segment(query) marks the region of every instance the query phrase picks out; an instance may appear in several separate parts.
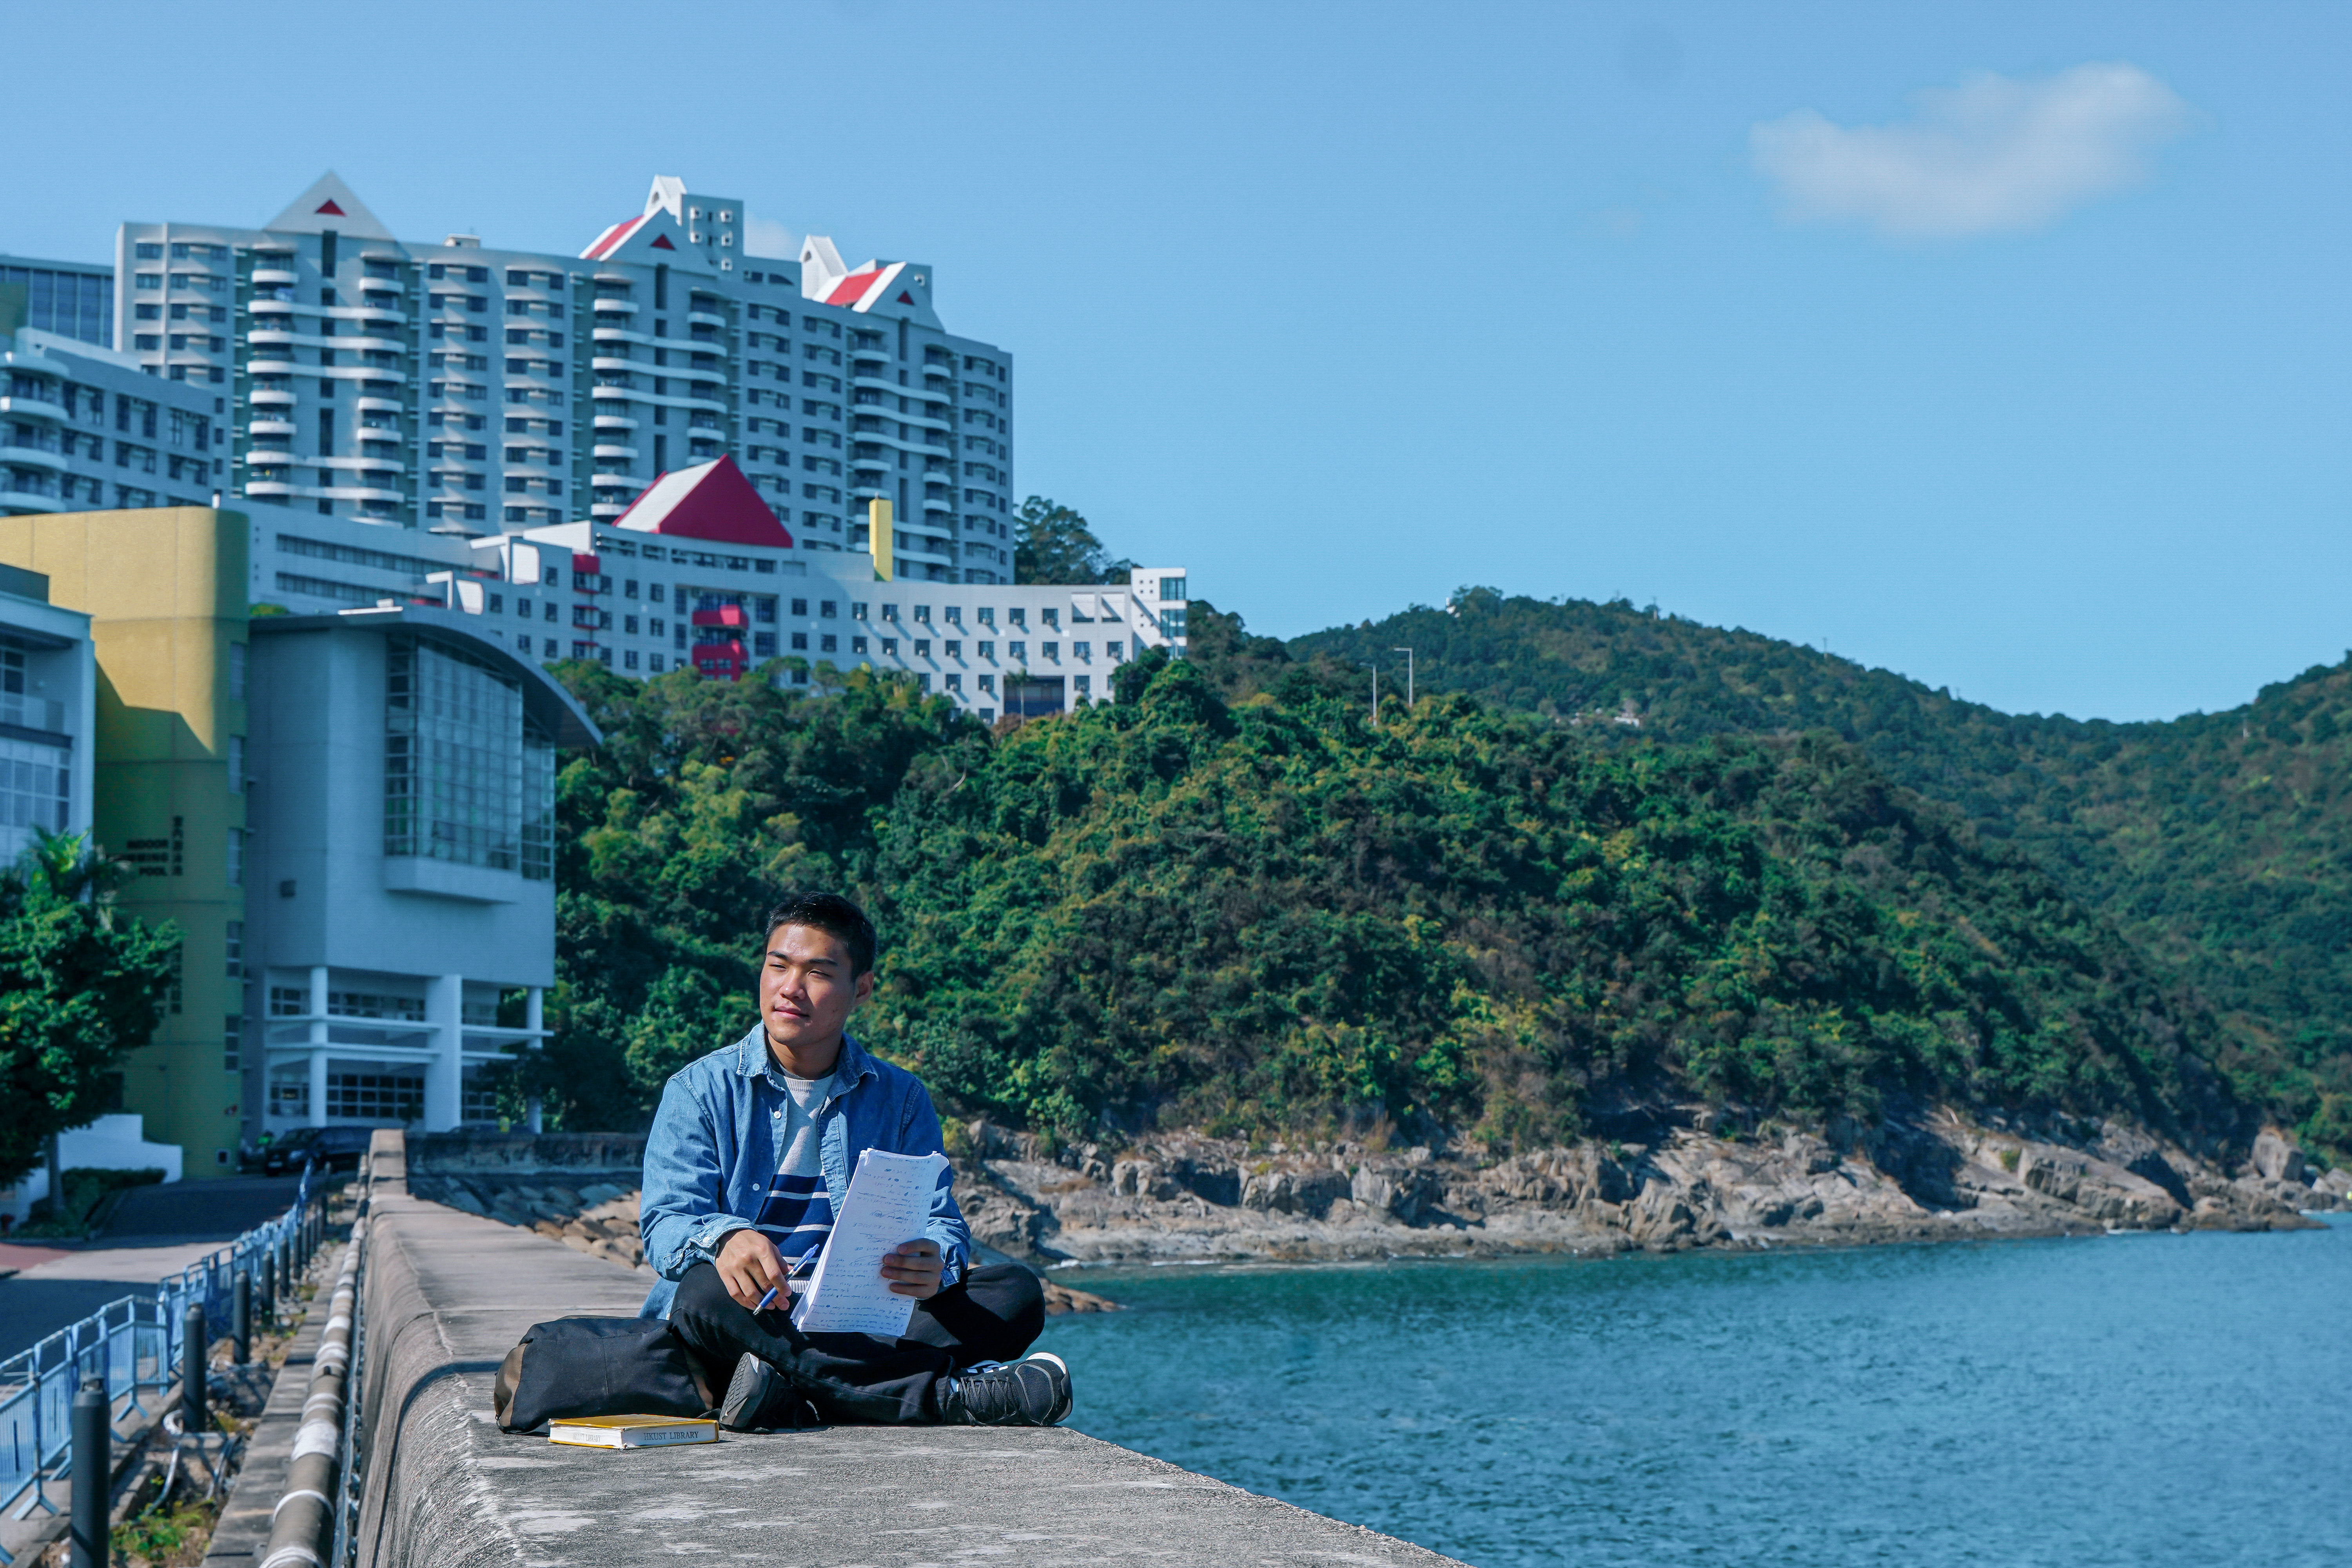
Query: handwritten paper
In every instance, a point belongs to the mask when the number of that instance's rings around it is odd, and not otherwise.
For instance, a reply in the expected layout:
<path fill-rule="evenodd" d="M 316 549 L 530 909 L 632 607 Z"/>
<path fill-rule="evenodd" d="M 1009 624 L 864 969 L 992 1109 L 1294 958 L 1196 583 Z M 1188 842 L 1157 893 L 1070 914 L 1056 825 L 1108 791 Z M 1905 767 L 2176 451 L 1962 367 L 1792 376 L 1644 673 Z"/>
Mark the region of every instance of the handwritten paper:
<path fill-rule="evenodd" d="M 864 1332 L 896 1338 L 905 1334 L 915 1299 L 892 1292 L 880 1272 L 884 1257 L 904 1243 L 923 1237 L 932 1197 L 947 1162 L 941 1153 L 910 1156 L 868 1149 L 861 1154 L 808 1288 L 800 1295 L 792 1317 L 803 1332 Z"/>

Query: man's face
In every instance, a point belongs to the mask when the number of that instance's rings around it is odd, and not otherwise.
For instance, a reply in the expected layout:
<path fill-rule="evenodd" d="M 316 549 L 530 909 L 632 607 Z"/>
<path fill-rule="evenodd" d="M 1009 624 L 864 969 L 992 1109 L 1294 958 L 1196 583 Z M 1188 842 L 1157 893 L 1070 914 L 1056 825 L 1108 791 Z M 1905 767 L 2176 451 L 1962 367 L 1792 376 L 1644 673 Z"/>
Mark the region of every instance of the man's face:
<path fill-rule="evenodd" d="M 770 937 L 761 973 L 760 996 L 762 1022 L 772 1043 L 785 1049 L 823 1044 L 841 1035 L 850 1013 L 871 994 L 873 973 L 854 976 L 847 944 L 830 933 L 809 926 L 787 924 L 777 927 Z"/>

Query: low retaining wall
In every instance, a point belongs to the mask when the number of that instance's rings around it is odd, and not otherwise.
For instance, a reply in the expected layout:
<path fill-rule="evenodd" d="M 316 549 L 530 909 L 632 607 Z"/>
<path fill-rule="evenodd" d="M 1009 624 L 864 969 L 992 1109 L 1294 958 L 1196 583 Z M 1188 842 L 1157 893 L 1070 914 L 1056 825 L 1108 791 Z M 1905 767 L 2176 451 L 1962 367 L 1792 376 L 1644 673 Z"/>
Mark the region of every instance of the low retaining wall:
<path fill-rule="evenodd" d="M 403 1160 L 387 1150 L 375 1156 L 363 1279 L 365 1485 L 352 1561 L 362 1568 L 638 1564 L 675 1557 L 906 1566 L 972 1556 L 1036 1567 L 1083 1563 L 1327 1563 L 1433 1568 L 1454 1561 L 1369 1531 L 1337 1522 L 1064 1429 L 847 1426 L 766 1436 L 730 1435 L 715 1446 L 619 1452 L 566 1447 L 498 1431 L 491 1417 L 491 1384 L 499 1362 L 533 1322 L 572 1314 L 633 1315 L 649 1278 L 545 1238 L 407 1195 Z"/>

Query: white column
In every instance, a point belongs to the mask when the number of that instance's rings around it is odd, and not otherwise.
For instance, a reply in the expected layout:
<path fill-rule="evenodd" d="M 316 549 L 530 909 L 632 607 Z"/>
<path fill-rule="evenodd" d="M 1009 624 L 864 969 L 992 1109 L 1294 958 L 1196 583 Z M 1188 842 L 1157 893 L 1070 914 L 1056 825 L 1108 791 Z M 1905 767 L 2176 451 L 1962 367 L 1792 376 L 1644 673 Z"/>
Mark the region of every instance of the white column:
<path fill-rule="evenodd" d="M 541 1048 L 543 1042 L 536 1033 L 544 1027 L 543 1007 L 545 989 L 534 986 L 528 988 L 526 1026 L 534 1033 L 526 1048 L 534 1051 Z M 530 1133 L 539 1134 L 543 1131 L 543 1105 L 540 1097 L 534 1094 L 526 1099 L 526 1124 Z"/>
<path fill-rule="evenodd" d="M 424 1123 L 425 1131 L 454 1131 L 462 1120 L 463 1029 L 462 1023 L 463 975 L 448 974 L 428 980 L 425 1013 L 436 1053 L 426 1068 Z"/>
<path fill-rule="evenodd" d="M 329 1008 L 329 968 L 319 964 L 310 969 L 308 1012 L 312 1016 L 308 1026 L 310 1051 L 307 1062 L 310 1084 L 308 1124 L 319 1128 L 326 1125 L 329 1058 L 329 1026 L 326 1017 Z"/>

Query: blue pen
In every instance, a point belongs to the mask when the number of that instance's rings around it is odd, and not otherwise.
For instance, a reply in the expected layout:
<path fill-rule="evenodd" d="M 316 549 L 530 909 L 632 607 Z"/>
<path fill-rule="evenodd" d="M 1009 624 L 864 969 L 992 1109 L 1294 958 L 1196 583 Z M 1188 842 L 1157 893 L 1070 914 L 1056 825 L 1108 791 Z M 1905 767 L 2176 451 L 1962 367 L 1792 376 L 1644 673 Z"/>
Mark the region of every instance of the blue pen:
<path fill-rule="evenodd" d="M 814 1249 L 794 1259 L 788 1267 L 787 1280 L 800 1277 L 811 1268 L 821 1249 Z M 783 1288 L 780 1286 L 769 1289 L 754 1310 L 755 1313 L 768 1310 Z"/>

